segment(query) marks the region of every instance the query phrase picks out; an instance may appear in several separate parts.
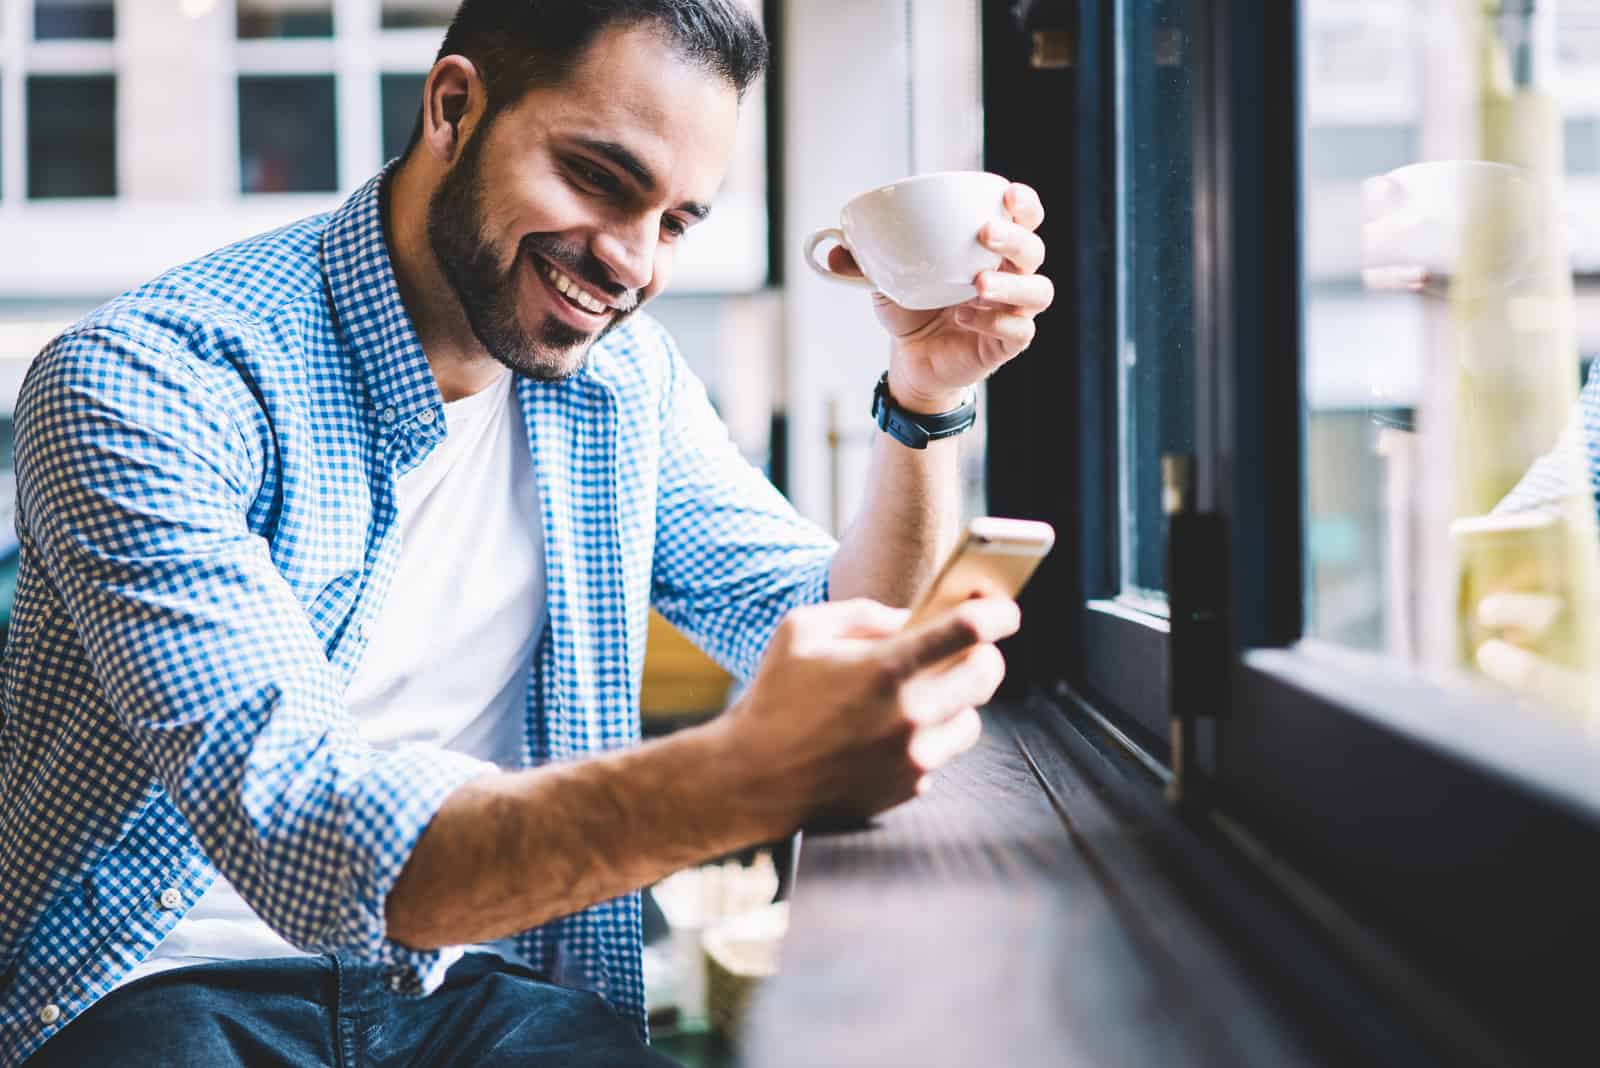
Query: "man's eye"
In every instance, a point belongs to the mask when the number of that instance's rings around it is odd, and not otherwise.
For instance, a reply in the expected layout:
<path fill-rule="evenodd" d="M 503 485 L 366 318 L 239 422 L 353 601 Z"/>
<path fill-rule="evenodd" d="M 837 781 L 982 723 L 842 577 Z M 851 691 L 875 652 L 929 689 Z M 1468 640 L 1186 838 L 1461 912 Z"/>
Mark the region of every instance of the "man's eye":
<path fill-rule="evenodd" d="M 572 171 L 581 182 L 605 193 L 615 192 L 618 186 L 614 178 L 607 172 L 600 168 L 578 162 L 572 164 Z"/>
<path fill-rule="evenodd" d="M 688 227 L 680 220 L 674 217 L 663 217 L 662 225 L 663 229 L 672 237 L 682 237 L 687 231 Z"/>

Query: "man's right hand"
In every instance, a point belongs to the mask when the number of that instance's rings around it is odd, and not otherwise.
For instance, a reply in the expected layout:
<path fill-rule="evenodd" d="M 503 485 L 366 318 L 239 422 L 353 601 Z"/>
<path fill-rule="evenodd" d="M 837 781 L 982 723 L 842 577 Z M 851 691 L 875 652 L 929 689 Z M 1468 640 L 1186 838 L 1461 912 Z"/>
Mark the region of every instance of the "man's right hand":
<path fill-rule="evenodd" d="M 902 630 L 909 613 L 863 599 L 797 609 L 779 626 L 748 692 L 723 718 L 729 760 L 739 763 L 750 796 L 736 800 L 775 838 L 804 823 L 856 823 L 925 791 L 931 772 L 976 744 L 982 731 L 977 707 L 991 699 L 1004 676 L 1005 663 L 994 643 L 1018 630 L 1018 606 L 1006 599 L 986 598 L 967 602 L 912 629 Z"/>

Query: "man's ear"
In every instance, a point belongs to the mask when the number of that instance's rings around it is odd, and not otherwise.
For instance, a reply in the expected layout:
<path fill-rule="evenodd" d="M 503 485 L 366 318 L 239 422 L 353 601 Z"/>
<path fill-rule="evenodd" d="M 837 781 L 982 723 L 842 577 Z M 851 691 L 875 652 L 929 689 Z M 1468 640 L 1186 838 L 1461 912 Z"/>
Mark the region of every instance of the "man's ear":
<path fill-rule="evenodd" d="M 429 74 L 423 90 L 422 143 L 440 162 L 452 163 L 484 113 L 487 102 L 486 87 L 474 64 L 462 55 L 447 55 L 436 62 Z"/>

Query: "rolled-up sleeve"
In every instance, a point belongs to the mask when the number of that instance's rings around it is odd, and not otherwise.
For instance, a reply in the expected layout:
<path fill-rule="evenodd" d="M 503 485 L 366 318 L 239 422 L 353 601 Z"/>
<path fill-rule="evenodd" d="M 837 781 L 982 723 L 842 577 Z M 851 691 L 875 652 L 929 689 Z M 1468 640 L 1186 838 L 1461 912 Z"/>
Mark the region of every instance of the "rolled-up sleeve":
<path fill-rule="evenodd" d="M 828 569 L 836 549 L 834 539 L 800 515 L 773 485 L 742 456 L 698 381 L 663 331 L 661 337 L 669 358 L 669 381 L 662 418 L 663 434 L 652 595 L 656 609 L 735 676 L 748 680 L 783 616 L 796 607 L 828 599 Z"/>
<path fill-rule="evenodd" d="M 342 685 L 295 594 L 274 565 L 267 542 L 246 525 L 259 477 L 243 435 L 183 352 L 171 352 L 104 328 L 66 335 L 38 357 L 23 387 L 15 420 L 20 534 L 37 555 L 66 609 L 108 704 L 214 864 L 271 927 L 300 948 L 349 953 L 402 965 L 421 993 L 440 970 L 438 954 L 414 951 L 385 938 L 384 901 L 421 833 L 449 793 L 492 767 L 462 755 L 418 747 L 381 752 L 361 742 L 343 702 Z"/>

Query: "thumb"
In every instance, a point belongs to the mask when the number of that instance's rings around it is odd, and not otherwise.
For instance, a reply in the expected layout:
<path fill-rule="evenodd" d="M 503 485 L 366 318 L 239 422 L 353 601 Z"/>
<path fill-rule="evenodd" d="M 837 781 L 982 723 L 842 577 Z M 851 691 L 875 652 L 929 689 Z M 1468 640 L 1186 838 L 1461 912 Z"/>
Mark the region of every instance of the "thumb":
<path fill-rule="evenodd" d="M 982 597 L 966 601 L 897 637 L 889 654 L 906 678 L 937 664 L 975 645 L 996 642 L 1015 633 L 1020 625 L 1020 611 L 1014 601 L 1001 597 Z"/>

